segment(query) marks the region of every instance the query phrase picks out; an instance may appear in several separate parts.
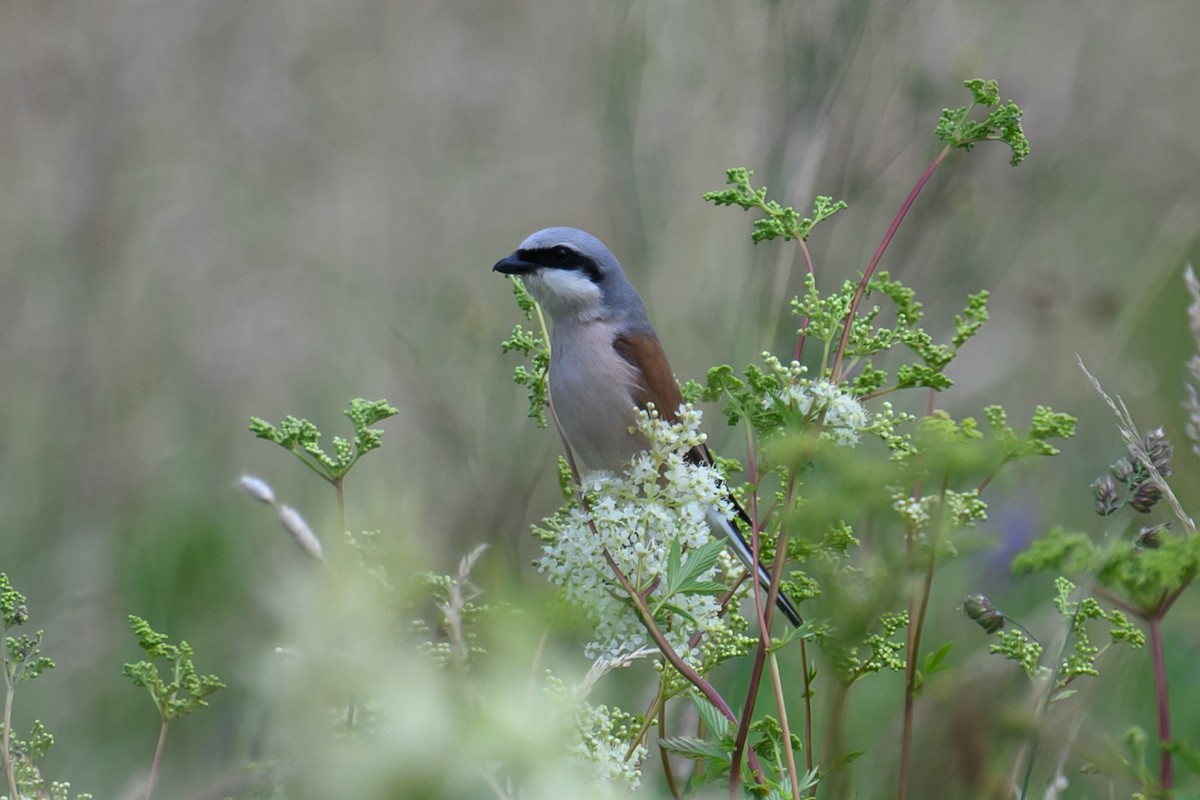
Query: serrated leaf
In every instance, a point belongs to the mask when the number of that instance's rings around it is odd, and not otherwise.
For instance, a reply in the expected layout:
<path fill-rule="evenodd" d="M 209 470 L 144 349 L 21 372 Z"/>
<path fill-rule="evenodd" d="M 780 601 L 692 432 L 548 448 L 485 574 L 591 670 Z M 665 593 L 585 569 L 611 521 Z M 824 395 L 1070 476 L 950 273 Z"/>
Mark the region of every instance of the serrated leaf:
<path fill-rule="evenodd" d="M 682 547 L 679 538 L 670 540 L 668 552 L 667 571 L 667 594 L 674 594 L 672 587 L 677 584 L 681 572 L 682 552 Z"/>
<path fill-rule="evenodd" d="M 729 735 L 731 728 L 731 723 L 710 701 L 694 692 L 690 697 L 702 720 L 710 731 L 718 738 L 723 738 Z"/>
<path fill-rule="evenodd" d="M 666 593 L 669 597 L 680 592 L 692 591 L 691 587 L 699 582 L 699 577 L 714 567 L 720 554 L 724 551 L 726 544 L 722 539 L 713 538 L 703 545 L 689 552 L 687 560 L 680 565 L 678 554 L 678 539 L 672 542 L 668 558 L 667 585 Z"/>
<path fill-rule="evenodd" d="M 709 759 L 725 763 L 729 763 L 729 756 L 719 744 L 695 737 L 680 736 L 660 739 L 658 745 L 669 752 L 689 758 L 700 759 Z"/>
<path fill-rule="evenodd" d="M 720 595 L 727 591 L 729 587 L 723 583 L 712 581 L 700 581 L 692 584 L 686 591 L 690 594 L 703 594 Z"/>

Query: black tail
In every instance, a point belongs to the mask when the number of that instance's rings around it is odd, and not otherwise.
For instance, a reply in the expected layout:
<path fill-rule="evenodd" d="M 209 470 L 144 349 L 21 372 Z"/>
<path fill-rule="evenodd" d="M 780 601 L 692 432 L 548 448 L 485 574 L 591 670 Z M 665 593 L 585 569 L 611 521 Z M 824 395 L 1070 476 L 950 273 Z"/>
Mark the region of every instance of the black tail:
<path fill-rule="evenodd" d="M 746 567 L 756 571 L 760 583 L 764 590 L 770 586 L 771 574 L 761 562 L 754 564 L 752 548 L 737 524 L 725 518 L 714 509 L 709 514 L 710 524 L 719 524 L 729 538 L 731 547 Z M 777 594 L 776 606 L 794 627 L 800 627 L 804 622 L 793 602 L 781 591 Z M 746 513 L 731 495 L 730 496 L 739 517 L 749 530 L 752 526 L 751 521 Z"/>
<path fill-rule="evenodd" d="M 752 548 L 737 524 L 727 519 L 714 508 L 707 514 L 710 525 L 724 530 L 732 548 L 747 569 L 755 570 L 761 586 L 765 589 L 770 586 L 770 574 L 762 563 L 754 563 Z M 795 606 L 781 590 L 777 595 L 776 606 L 794 627 L 801 627 L 803 620 Z M 690 462 L 711 466 L 714 464 L 712 455 L 706 445 L 702 444 L 690 451 L 687 457 Z M 727 493 L 727 497 L 747 530 L 753 530 L 753 524 L 748 515 L 731 493 Z"/>

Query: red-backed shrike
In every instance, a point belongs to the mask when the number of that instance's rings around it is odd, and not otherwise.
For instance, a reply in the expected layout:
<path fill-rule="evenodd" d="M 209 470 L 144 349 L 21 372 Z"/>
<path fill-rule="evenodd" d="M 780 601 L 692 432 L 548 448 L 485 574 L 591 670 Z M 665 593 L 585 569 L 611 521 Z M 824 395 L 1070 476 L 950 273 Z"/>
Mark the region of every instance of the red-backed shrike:
<path fill-rule="evenodd" d="M 575 228 L 559 227 L 540 230 L 527 238 L 516 252 L 494 264 L 493 270 L 520 277 L 529 292 L 551 316 L 549 386 L 555 412 L 572 449 L 589 468 L 620 472 L 633 456 L 646 449 L 646 440 L 634 427 L 636 409 L 652 404 L 662 418 L 673 422 L 683 399 L 657 335 L 649 321 L 642 300 L 607 247 L 592 235 Z M 754 564 L 750 545 L 739 528 L 714 508 L 706 514 L 710 526 L 724 534 L 747 568 L 755 569 L 764 588 L 769 582 L 769 573 L 761 563 Z M 777 607 L 797 627 L 803 622 L 793 603 L 780 592 Z M 711 453 L 702 445 L 688 455 L 697 463 L 712 464 Z M 743 523 L 749 527 L 748 515 L 729 497 Z"/>

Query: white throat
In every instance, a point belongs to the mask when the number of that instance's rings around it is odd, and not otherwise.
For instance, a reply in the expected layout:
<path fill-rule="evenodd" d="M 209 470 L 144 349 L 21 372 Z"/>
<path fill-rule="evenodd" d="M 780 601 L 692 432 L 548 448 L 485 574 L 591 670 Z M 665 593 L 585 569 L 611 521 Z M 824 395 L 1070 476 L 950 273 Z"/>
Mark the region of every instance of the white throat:
<path fill-rule="evenodd" d="M 578 270 L 543 268 L 523 276 L 522 279 L 528 291 L 546 310 L 552 318 L 561 319 L 571 316 L 586 317 L 599 310 L 602 294 L 599 286 Z"/>

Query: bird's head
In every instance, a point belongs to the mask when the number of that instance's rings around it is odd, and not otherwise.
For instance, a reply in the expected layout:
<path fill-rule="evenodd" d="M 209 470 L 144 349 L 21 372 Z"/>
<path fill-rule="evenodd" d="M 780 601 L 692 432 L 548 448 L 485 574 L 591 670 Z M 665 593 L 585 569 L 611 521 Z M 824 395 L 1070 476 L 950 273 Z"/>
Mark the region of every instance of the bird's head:
<path fill-rule="evenodd" d="M 617 260 L 605 245 L 591 234 L 570 227 L 555 227 L 541 230 L 528 237 L 513 254 L 497 262 L 493 271 L 519 276 L 532 296 L 557 320 L 568 317 L 603 318 L 644 315 L 644 307 Z"/>

